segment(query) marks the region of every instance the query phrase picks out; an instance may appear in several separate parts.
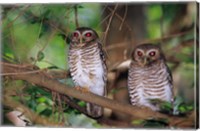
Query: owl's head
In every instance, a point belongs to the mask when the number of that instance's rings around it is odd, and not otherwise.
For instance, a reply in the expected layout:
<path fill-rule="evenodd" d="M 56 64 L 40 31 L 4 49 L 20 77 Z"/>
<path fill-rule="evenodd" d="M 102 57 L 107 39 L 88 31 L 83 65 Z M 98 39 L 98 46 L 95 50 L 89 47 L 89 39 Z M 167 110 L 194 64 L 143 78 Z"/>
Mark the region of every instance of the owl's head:
<path fill-rule="evenodd" d="M 87 27 L 81 27 L 79 28 L 78 28 L 72 33 L 70 38 L 71 42 L 71 44 L 76 45 L 74 46 L 82 47 L 93 42 L 94 42 L 99 38 L 97 33 L 92 29 Z"/>
<path fill-rule="evenodd" d="M 159 47 L 159 46 L 153 44 L 149 44 L 149 43 L 147 44 L 143 44 L 139 45 L 133 50 L 132 55 L 132 57 L 131 55 L 133 61 L 137 63 L 139 65 L 143 67 L 152 65 L 152 64 L 157 62 L 161 60 L 162 58 L 164 61 L 164 56 L 160 48 Z"/>

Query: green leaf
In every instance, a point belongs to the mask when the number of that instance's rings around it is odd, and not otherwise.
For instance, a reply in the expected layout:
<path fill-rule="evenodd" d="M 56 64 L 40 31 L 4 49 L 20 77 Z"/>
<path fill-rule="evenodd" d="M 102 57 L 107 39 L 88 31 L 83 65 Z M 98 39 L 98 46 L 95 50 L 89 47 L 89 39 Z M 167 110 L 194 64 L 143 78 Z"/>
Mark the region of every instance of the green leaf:
<path fill-rule="evenodd" d="M 45 97 L 41 97 L 37 99 L 37 102 L 39 103 L 43 103 L 47 100 L 46 99 Z"/>
<path fill-rule="evenodd" d="M 156 119 L 149 119 L 151 120 L 146 120 L 144 123 L 144 127 L 150 127 L 159 128 L 163 128 L 167 126 L 168 125 L 167 120 L 163 119 L 159 119 L 155 120 Z"/>
<path fill-rule="evenodd" d="M 37 106 L 37 103 L 36 102 L 33 98 L 29 101 L 28 106 L 35 111 Z"/>
<path fill-rule="evenodd" d="M 191 105 L 189 106 L 187 106 L 187 110 L 193 110 L 195 108 Z"/>
<path fill-rule="evenodd" d="M 41 51 L 39 51 L 37 55 L 37 60 L 40 61 L 43 59 L 44 59 L 45 56 L 43 52 Z"/>
<path fill-rule="evenodd" d="M 82 107 L 85 107 L 86 105 L 86 103 L 84 101 L 80 101 L 79 103 L 78 101 L 78 105 Z"/>
<path fill-rule="evenodd" d="M 43 103 L 39 103 L 41 104 L 38 104 L 36 109 L 37 113 L 40 113 L 47 109 L 49 107 L 45 104 Z"/>
<path fill-rule="evenodd" d="M 50 66 L 46 68 L 50 69 L 58 69 L 60 67 L 54 66 Z"/>
<path fill-rule="evenodd" d="M 186 109 L 184 106 L 180 106 L 179 109 L 179 111 L 183 113 L 184 111 L 185 113 Z"/>
<path fill-rule="evenodd" d="M 150 21 L 159 20 L 161 17 L 163 12 L 162 11 L 161 5 L 157 4 L 155 4 L 150 6 L 149 5 L 148 13 L 147 11 L 148 17 L 148 18 Z"/>
<path fill-rule="evenodd" d="M 52 110 L 48 109 L 46 109 L 41 112 L 39 113 L 41 114 L 49 117 L 52 113 Z"/>
<path fill-rule="evenodd" d="M 173 110 L 172 104 L 169 102 L 165 102 L 165 101 L 161 103 L 160 108 L 161 108 L 161 112 L 165 113 L 172 114 Z"/>
<path fill-rule="evenodd" d="M 85 8 L 81 5 L 78 5 L 78 8 Z"/>
<path fill-rule="evenodd" d="M 133 120 L 131 123 L 131 124 L 136 125 L 140 125 L 144 123 L 144 120 Z"/>

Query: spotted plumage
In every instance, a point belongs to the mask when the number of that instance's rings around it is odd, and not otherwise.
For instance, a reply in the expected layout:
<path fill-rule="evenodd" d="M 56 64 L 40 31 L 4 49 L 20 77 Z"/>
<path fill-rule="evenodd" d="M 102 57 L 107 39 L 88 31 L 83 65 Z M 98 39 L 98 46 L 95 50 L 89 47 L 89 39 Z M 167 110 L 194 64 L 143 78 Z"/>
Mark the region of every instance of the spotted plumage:
<path fill-rule="evenodd" d="M 98 34 L 93 30 L 90 28 L 84 27 L 80 27 L 75 30 L 72 34 L 70 38 L 71 42 L 70 43 L 68 58 L 69 62 L 69 67 L 72 78 L 76 87 L 86 88 L 91 92 L 98 95 L 103 96 L 105 96 L 106 92 L 106 88 L 107 74 L 106 64 L 102 47 L 102 45 L 99 40 Z M 102 116 L 103 112 L 103 108 L 100 106 L 91 103 L 87 103 L 86 106 L 87 113 L 92 117 L 98 117 Z"/>
<path fill-rule="evenodd" d="M 141 44 L 143 45 L 139 45 L 133 50 L 131 58 L 131 62 L 129 70 L 128 79 L 128 87 L 130 99 L 130 101 L 132 105 L 143 106 L 151 108 L 153 110 L 160 110 L 160 108 L 156 105 L 151 102 L 151 100 L 156 99 L 163 101 L 166 101 L 171 103 L 173 100 L 173 95 L 172 90 L 173 86 L 172 81 L 172 77 L 169 69 L 165 61 L 165 59 L 164 55 L 159 47 L 153 44 Z"/>

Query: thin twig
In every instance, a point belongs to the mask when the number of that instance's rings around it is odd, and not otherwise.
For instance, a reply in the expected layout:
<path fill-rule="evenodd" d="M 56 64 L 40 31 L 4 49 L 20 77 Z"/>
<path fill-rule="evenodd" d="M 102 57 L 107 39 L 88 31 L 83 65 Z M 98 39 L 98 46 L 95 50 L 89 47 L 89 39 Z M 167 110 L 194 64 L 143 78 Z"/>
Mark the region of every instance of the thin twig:
<path fill-rule="evenodd" d="M 105 5 L 103 9 L 101 11 L 101 15 L 103 15 L 103 14 L 106 9 L 108 5 Z"/>
<path fill-rule="evenodd" d="M 39 26 L 38 36 L 36 41 L 38 41 L 39 38 L 42 30 L 44 17 L 43 15 L 41 22 Z"/>
<path fill-rule="evenodd" d="M 49 43 L 53 38 L 53 37 L 56 33 L 56 31 L 53 31 L 50 35 L 48 39 L 47 40 L 47 41 L 44 46 L 40 49 L 41 52 L 46 48 Z"/>
<path fill-rule="evenodd" d="M 35 57 L 37 57 L 34 61 L 33 65 L 37 65 L 36 64 L 39 59 L 39 55 L 42 51 L 43 53 L 43 51 L 47 46 L 49 43 L 52 38 L 53 40 L 53 37 L 56 33 L 55 29 L 53 32 L 52 31 L 47 41 L 41 49 L 37 52 L 37 56 Z"/>
<path fill-rule="evenodd" d="M 26 10 L 30 7 L 30 5 L 26 5 L 25 7 L 26 8 L 22 10 L 16 18 L 13 19 L 15 20 L 13 20 L 9 23 L 8 24 L 5 28 L 9 28 L 19 17 L 23 15 Z"/>
<path fill-rule="evenodd" d="M 15 41 L 15 37 L 14 33 L 13 28 L 8 28 L 9 30 L 10 39 L 11 47 L 12 51 L 13 49 L 14 59 L 16 59 L 16 61 L 20 62 L 20 59 L 16 52 L 16 49 L 15 44 L 16 46 Z"/>
<path fill-rule="evenodd" d="M 170 40 L 176 37 L 181 37 L 188 34 L 189 33 L 191 33 L 191 29 L 190 31 L 181 32 L 171 35 L 165 36 L 161 38 L 153 39 L 144 40 L 138 43 L 139 44 L 145 43 L 156 42 Z M 126 46 L 126 43 L 114 43 L 114 44 L 106 46 L 106 50 L 112 50 L 117 48 L 121 48 Z"/>
<path fill-rule="evenodd" d="M 106 42 L 107 37 L 109 29 L 110 29 L 110 26 L 116 11 L 118 6 L 118 4 L 116 4 L 114 8 L 114 9 L 111 14 L 112 14 L 109 19 L 109 21 L 104 35 L 104 42 Z"/>
<path fill-rule="evenodd" d="M 1 73 L 0 76 L 10 76 L 13 75 L 11 76 L 16 75 L 22 75 L 23 73 L 23 75 L 27 74 L 31 74 L 41 72 L 44 70 L 34 70 L 32 71 L 23 72 L 19 72 L 13 73 L 15 72 L 9 73 Z"/>
<path fill-rule="evenodd" d="M 115 16 L 121 21 L 123 21 L 123 18 L 117 13 L 115 13 Z M 125 21 L 125 23 L 126 25 L 130 32 L 131 30 L 132 32 L 132 29 L 130 25 Z M 107 8 L 108 10 L 112 12 L 114 10 L 112 8 L 108 7 Z"/>
<path fill-rule="evenodd" d="M 0 64 L 6 66 L 10 66 L 19 68 L 23 68 L 34 67 L 32 64 L 16 64 L 8 63 L 0 61 Z"/>
<path fill-rule="evenodd" d="M 69 77 L 70 75 L 69 71 L 62 69 L 49 69 L 49 70 L 46 68 L 41 69 L 37 70 L 32 70 L 36 68 L 39 69 L 36 66 L 28 64 L 22 65 L 24 64 L 20 65 L 22 64 L 19 65 L 10 63 L 2 62 L 0 60 L 0 65 L 3 66 L 8 66 L 13 67 L 17 69 L 23 68 L 31 71 L 21 72 L 20 73 L 21 74 L 30 74 L 34 73 L 43 72 L 43 74 L 46 76 L 50 77 L 48 78 L 57 79 L 64 79 Z M 16 73 L 12 72 L 13 73 L 1 73 L 0 76 L 6 76 L 15 75 L 19 75 L 19 73 Z M 46 71 L 44 72 L 42 71 Z"/>
<path fill-rule="evenodd" d="M 78 18 L 78 9 L 76 4 L 74 7 L 75 19 L 75 23 L 77 29 L 79 27 Z"/>
<path fill-rule="evenodd" d="M 157 42 L 169 40 L 175 37 L 180 37 L 188 34 L 189 33 L 193 32 L 193 30 L 188 30 L 190 31 L 181 32 L 174 34 L 162 37 L 162 38 L 153 39 L 149 40 L 143 40 L 137 44 L 147 43 L 156 42 Z"/>
<path fill-rule="evenodd" d="M 112 14 L 108 14 L 98 25 L 99 26 L 105 22 L 111 15 Z"/>
<path fill-rule="evenodd" d="M 128 8 L 126 3 L 125 7 L 125 11 L 124 16 L 122 20 L 122 22 L 119 28 L 119 30 L 121 30 L 124 23 L 125 19 L 127 15 L 127 12 Z"/>

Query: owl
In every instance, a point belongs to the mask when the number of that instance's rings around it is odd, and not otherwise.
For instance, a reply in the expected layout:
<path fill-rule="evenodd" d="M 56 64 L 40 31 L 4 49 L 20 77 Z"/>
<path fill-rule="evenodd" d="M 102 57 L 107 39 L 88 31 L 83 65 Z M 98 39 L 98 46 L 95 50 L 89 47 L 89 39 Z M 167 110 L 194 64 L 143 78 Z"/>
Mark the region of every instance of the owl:
<path fill-rule="evenodd" d="M 160 107 L 152 102 L 151 100 L 159 100 L 168 102 L 172 104 L 173 100 L 173 95 L 172 88 L 173 90 L 172 76 L 168 67 L 166 63 L 164 55 L 159 46 L 152 44 L 148 43 L 146 44 L 138 45 L 133 51 L 131 57 L 131 61 L 128 73 L 128 88 L 130 99 L 131 104 L 134 105 L 139 106 L 148 107 L 155 111 L 159 111 Z"/>
<path fill-rule="evenodd" d="M 106 90 L 107 72 L 106 63 L 104 55 L 104 52 L 102 48 L 102 44 L 100 43 L 98 35 L 93 29 L 86 27 L 79 27 L 71 34 L 70 39 L 70 43 L 68 55 L 69 68 L 72 79 L 76 87 L 84 88 L 93 93 L 100 96 L 105 96 L 106 94 Z M 103 108 L 100 106 L 96 105 L 92 103 L 86 103 L 86 108 L 88 115 L 95 118 L 100 117 L 102 116 L 103 112 Z"/>

